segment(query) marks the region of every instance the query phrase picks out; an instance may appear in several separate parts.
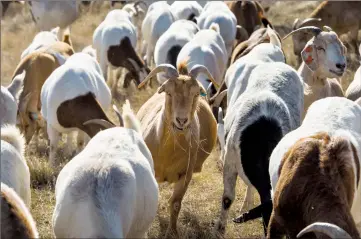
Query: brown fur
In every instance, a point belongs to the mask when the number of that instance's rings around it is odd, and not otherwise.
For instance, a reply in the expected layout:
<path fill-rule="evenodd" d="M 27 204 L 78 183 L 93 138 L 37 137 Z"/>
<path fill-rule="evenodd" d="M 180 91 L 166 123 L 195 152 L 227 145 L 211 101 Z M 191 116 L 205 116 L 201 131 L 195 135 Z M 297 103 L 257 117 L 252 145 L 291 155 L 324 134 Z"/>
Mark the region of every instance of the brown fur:
<path fill-rule="evenodd" d="M 154 162 L 155 175 L 158 182 L 166 182 L 175 183 L 173 195 L 170 200 L 170 222 L 167 233 L 176 232 L 176 225 L 182 201 L 194 172 L 200 172 L 204 162 L 211 152 L 216 143 L 216 139 L 217 125 L 209 106 L 204 98 L 199 96 L 200 86 L 196 80 L 188 76 L 182 75 L 176 79 L 172 79 L 162 85 L 157 93 L 152 96 L 140 109 L 137 116 L 141 123 L 144 139 L 152 154 Z M 181 131 L 175 130 L 173 116 L 175 107 L 177 110 L 186 111 L 189 123 L 185 129 Z M 185 71 L 184 66 L 179 69 Z"/>
<path fill-rule="evenodd" d="M 40 98 L 41 89 L 45 81 L 55 69 L 60 66 L 56 58 L 56 57 L 46 52 L 51 51 L 58 52 L 67 58 L 74 53 L 72 47 L 65 43 L 61 42 L 56 42 L 51 46 L 30 54 L 23 59 L 21 61 L 15 70 L 12 78 L 19 74 L 24 70 L 26 70 L 26 74 L 23 82 L 23 90 L 19 98 L 19 109 L 22 109 L 22 102 L 24 102 L 24 98 L 31 92 L 31 95 L 27 106 L 24 106 L 27 112 L 19 112 L 19 116 L 21 122 L 20 129 L 24 133 L 27 143 L 29 143 L 36 129 L 36 123 L 29 117 L 29 113 L 32 112 L 40 114 L 41 105 Z"/>
<path fill-rule="evenodd" d="M 123 67 L 127 69 L 127 70 L 131 72 L 130 76 L 134 77 L 135 82 L 137 85 L 140 84 L 140 81 L 138 73 L 139 70 L 134 68 L 134 66 L 127 60 L 128 58 L 132 59 L 136 62 L 140 69 L 145 69 L 147 73 L 150 73 L 150 69 L 146 66 L 143 60 L 138 55 L 135 51 L 135 50 L 132 46 L 129 38 L 125 36 L 125 38 L 121 40 L 119 45 L 114 46 L 110 46 L 107 53 L 108 60 L 113 66 L 118 67 Z"/>
<path fill-rule="evenodd" d="M 57 116 L 59 124 L 65 128 L 71 128 L 75 127 L 84 131 L 91 137 L 95 136 L 100 130 L 104 130 L 105 128 L 97 124 L 84 125 L 85 122 L 92 119 L 102 119 L 111 122 L 104 112 L 102 108 L 96 99 L 93 93 L 89 92 L 89 93 L 61 103 L 57 110 Z"/>
<path fill-rule="evenodd" d="M 39 236 L 34 225 L 34 221 L 30 214 L 24 210 L 25 204 L 22 208 L 19 204 L 20 198 L 13 190 L 1 183 L 1 238 L 7 238 L 26 239 L 35 238 Z"/>
<path fill-rule="evenodd" d="M 331 137 L 325 132 L 321 132 L 315 135 L 298 140 L 289 150 L 284 156 L 279 171 L 279 179 L 275 190 L 273 202 L 273 210 L 268 230 L 268 238 L 279 238 L 286 233 L 292 238 L 296 238 L 297 234 L 308 225 L 318 221 L 332 223 L 340 227 L 350 234 L 352 238 L 358 238 L 359 236 L 357 229 L 350 212 L 355 192 L 355 176 L 353 170 L 352 162 L 350 157 L 354 157 L 348 140 L 340 137 Z"/>

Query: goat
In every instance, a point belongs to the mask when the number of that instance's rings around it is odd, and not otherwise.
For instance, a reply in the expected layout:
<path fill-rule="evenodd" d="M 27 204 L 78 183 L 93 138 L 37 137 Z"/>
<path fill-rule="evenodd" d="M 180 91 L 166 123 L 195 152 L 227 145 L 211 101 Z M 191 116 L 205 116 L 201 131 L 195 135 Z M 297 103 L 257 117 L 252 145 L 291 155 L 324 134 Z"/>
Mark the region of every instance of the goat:
<path fill-rule="evenodd" d="M 154 176 L 154 169 L 152 156 L 141 135 L 140 125 L 130 108 L 129 101 L 123 107 L 123 116 L 118 115 L 120 122 L 124 122 L 125 128 L 119 127 L 107 129 L 94 136 L 83 151 L 66 164 L 59 174 L 56 184 L 56 204 L 53 216 L 53 222 L 54 234 L 59 238 L 67 238 L 71 237 L 84 238 L 139 238 L 146 237 L 146 233 L 156 216 L 158 203 L 158 186 Z M 86 125 L 90 123 L 94 124 L 99 121 L 95 119 L 85 123 Z"/>
<path fill-rule="evenodd" d="M 171 5 L 171 10 L 175 19 L 175 20 L 179 20 L 183 19 L 193 21 L 196 23 L 197 19 L 197 18 L 201 13 L 203 9 L 201 5 L 196 1 L 174 1 Z"/>
<path fill-rule="evenodd" d="M 361 9 L 361 2 L 357 1 L 324 1 L 310 14 L 308 18 L 307 18 L 301 22 L 297 18 L 294 22 L 292 28 L 293 31 L 305 26 L 314 25 L 312 26 L 320 27 L 325 25 L 329 26 L 333 29 L 340 35 L 345 33 L 350 32 L 352 40 L 356 43 L 359 29 L 361 28 L 361 17 L 359 13 L 359 9 Z M 301 34 L 293 35 L 292 39 L 293 41 L 293 47 L 294 53 L 298 58 L 298 62 L 300 62 L 300 52 L 304 49 L 306 44 L 313 34 L 311 34 L 308 32 L 302 32 Z"/>
<path fill-rule="evenodd" d="M 216 23 L 219 27 L 219 32 L 223 40 L 226 47 L 227 55 L 227 60 L 231 55 L 233 47 L 236 37 L 237 26 L 237 22 L 236 18 L 233 13 L 232 13 L 224 2 L 215 1 L 213 2 L 208 2 L 205 6 L 201 14 L 197 19 L 197 23 L 200 29 L 208 29 Z"/>
<path fill-rule="evenodd" d="M 30 184 L 30 174 L 28 166 L 24 157 L 24 152 L 25 144 L 24 139 L 20 132 L 15 125 L 5 125 L 1 127 L 1 182 L 4 183 L 15 190 L 16 192 L 22 199 L 29 208 L 30 206 L 31 197 Z"/>
<path fill-rule="evenodd" d="M 310 236 L 309 232 L 322 233 L 332 238 L 359 238 L 361 231 L 361 186 L 360 177 L 361 171 L 360 167 L 361 161 L 361 106 L 343 97 L 329 97 L 314 102 L 309 108 L 301 126 L 288 134 L 278 143 L 270 158 L 269 174 L 271 178 L 273 202 L 274 206 L 268 229 L 268 238 L 280 238 L 285 234 L 292 238 Z"/>
<path fill-rule="evenodd" d="M 348 87 L 346 91 L 345 96 L 349 99 L 353 100 L 354 102 L 357 98 L 361 97 L 361 66 L 359 66 L 359 67 L 355 73 L 354 78 L 350 85 Z M 359 50 L 360 56 L 361 54 L 361 45 L 360 43 Z"/>
<path fill-rule="evenodd" d="M 22 200 L 15 191 L 1 181 L 1 238 L 11 238 L 24 239 L 39 238 L 39 236 L 34 219 Z"/>
<path fill-rule="evenodd" d="M 302 76 L 304 83 L 304 91 L 305 97 L 303 118 L 304 117 L 309 106 L 315 101 L 322 98 L 333 96 L 344 96 L 344 93 L 340 84 L 335 78 L 342 77 L 346 69 L 346 53 L 347 49 L 340 40 L 335 32 L 330 27 L 325 26 L 323 31 L 317 27 L 303 27 L 293 31 L 283 38 L 284 39 L 295 33 L 302 32 L 310 32 L 315 36 L 307 42 L 307 44 L 301 53 L 301 56 L 303 61 L 297 72 Z"/>
<path fill-rule="evenodd" d="M 97 56 L 99 57 L 100 66 L 104 75 L 105 79 L 109 78 L 109 84 L 113 93 L 115 92 L 118 81 L 112 73 L 109 77 L 107 76 L 108 69 L 109 65 L 111 74 L 114 67 L 123 67 L 127 69 L 129 73 L 124 82 L 124 88 L 128 87 L 130 78 L 133 77 L 138 85 L 140 82 L 139 72 L 141 71 L 145 74 L 150 72 L 143 61 L 135 51 L 137 39 L 136 27 L 132 23 L 129 13 L 123 10 L 116 9 L 109 12 L 105 19 L 95 30 L 93 36 L 93 45 L 97 52 Z"/>
<path fill-rule="evenodd" d="M 42 31 L 36 34 L 34 38 L 28 47 L 23 51 L 21 55 L 21 59 L 23 59 L 28 55 L 33 52 L 43 47 L 47 47 L 50 46 L 56 42 L 60 41 L 59 40 L 57 35 L 59 30 L 59 27 L 55 27 L 57 28 L 54 28 L 49 31 Z"/>
<path fill-rule="evenodd" d="M 155 46 L 158 40 L 161 36 L 171 25 L 175 20 L 170 7 L 165 1 L 153 2 L 149 7 L 148 11 L 143 21 L 141 30 L 143 38 L 142 53 L 146 48 L 146 54 L 145 58 L 148 66 L 154 69 L 154 62 L 153 57 Z"/>
<path fill-rule="evenodd" d="M 166 237 L 173 233 L 177 234 L 177 220 L 181 207 L 181 203 L 190 182 L 193 174 L 201 171 L 203 163 L 210 154 L 216 143 L 217 128 L 216 121 L 205 99 L 202 97 L 206 92 L 202 85 L 196 79 L 200 73 L 206 74 L 212 82 L 216 82 L 213 78 L 206 67 L 199 65 L 195 65 L 188 73 L 186 63 L 178 65 L 178 70 L 170 64 L 163 64 L 156 67 L 138 87 L 142 87 L 151 77 L 160 72 L 165 72 L 169 79 L 161 85 L 156 93 L 142 106 L 138 112 L 137 117 L 140 121 L 145 141 L 152 154 L 154 162 L 155 176 L 158 182 L 164 182 L 175 183 L 173 194 L 170 200 L 170 222 L 167 230 Z"/>
<path fill-rule="evenodd" d="M 20 61 L 13 74 L 13 79 L 25 71 L 22 82 L 23 90 L 19 95 L 18 121 L 18 125 L 25 137 L 27 145 L 29 144 L 34 134 L 38 134 L 40 128 L 44 126 L 43 118 L 41 117 L 40 110 L 41 107 L 40 96 L 41 87 L 53 71 L 65 62 L 67 58 L 71 56 L 74 52 L 73 48 L 66 43 L 58 41 L 49 46 L 41 48 L 26 56 Z M 39 137 L 35 137 L 36 142 Z"/>
<path fill-rule="evenodd" d="M 233 82 L 237 82 L 224 120 L 225 146 L 223 155 L 224 167 L 223 172 L 224 192 L 222 198 L 222 210 L 216 229 L 224 232 L 228 211 L 235 198 L 235 188 L 238 174 L 248 186 L 242 209 L 249 207 L 252 201 L 253 187 L 258 191 L 261 201 L 261 205 L 235 219 L 234 222 L 243 223 L 261 216 L 263 219 L 265 234 L 272 209 L 270 181 L 268 171 L 269 157 L 280 139 L 286 134 L 300 125 L 303 106 L 303 92 L 302 79 L 295 70 L 283 62 L 272 62 L 268 55 L 262 56 L 268 61 L 261 61 L 262 58 L 250 58 L 252 51 L 246 57 L 238 60 L 244 60 L 245 64 L 236 70 L 243 70 Z M 263 49 L 271 44 L 268 43 L 264 43 L 256 48 Z M 281 49 L 275 45 L 281 55 Z M 252 68 L 251 75 L 246 76 Z M 230 84 L 228 92 L 233 88 Z M 277 49 L 272 49 L 273 53 Z M 254 47 L 253 51 L 258 50 Z"/>
<path fill-rule="evenodd" d="M 193 38 L 187 43 L 183 47 L 179 53 L 177 59 L 177 63 L 178 69 L 182 63 L 186 62 L 188 71 L 196 65 L 202 65 L 206 67 L 209 71 L 213 78 L 216 85 L 211 85 L 218 88 L 218 87 L 222 80 L 224 73 L 226 69 L 227 59 L 227 52 L 226 47 L 222 38 L 219 32 L 219 28 L 215 25 L 210 29 L 206 29 L 198 31 Z M 197 75 L 197 80 L 201 83 L 204 88 L 207 89 L 212 81 L 210 80 L 208 75 L 204 74 Z M 211 90 L 208 90 L 207 94 L 211 94 Z"/>
<path fill-rule="evenodd" d="M 176 67 L 177 59 L 178 55 L 182 48 L 185 44 L 192 40 L 195 35 L 199 30 L 198 26 L 195 23 L 188 20 L 176 20 L 169 28 L 159 39 L 156 44 L 154 54 L 155 65 L 157 66 L 161 64 L 166 64 L 164 63 L 170 64 Z M 163 84 L 166 80 L 164 73 L 162 74 L 158 74 L 157 77 L 159 84 Z"/>
<path fill-rule="evenodd" d="M 55 27 L 59 27 L 58 36 L 59 40 L 63 38 L 64 33 L 67 29 L 70 30 L 70 25 L 78 18 L 79 14 L 79 7 L 80 1 L 71 0 L 67 1 L 28 1 L 30 8 L 32 18 L 37 27 L 42 31 L 47 31 Z"/>
<path fill-rule="evenodd" d="M 68 147 L 71 140 L 71 132 L 77 128 L 81 130 L 78 134 L 78 153 L 84 145 L 84 132 L 92 137 L 99 131 L 97 127 L 82 125 L 85 121 L 96 118 L 104 119 L 108 119 L 102 109 L 107 110 L 111 103 L 111 95 L 110 90 L 103 77 L 102 70 L 94 57 L 86 53 L 81 52 L 72 54 L 64 64 L 53 71 L 41 88 L 41 113 L 47 124 L 47 131 L 50 142 L 50 152 L 49 159 L 54 166 L 57 146 L 61 133 L 68 133 Z"/>
<path fill-rule="evenodd" d="M 19 95 L 20 94 L 21 94 L 22 89 L 22 85 L 25 74 L 25 72 L 23 72 L 23 73 L 15 77 L 9 86 L 5 87 L 1 85 L 0 104 L 0 126 L 7 124 L 15 125 L 17 120 L 18 101 Z"/>

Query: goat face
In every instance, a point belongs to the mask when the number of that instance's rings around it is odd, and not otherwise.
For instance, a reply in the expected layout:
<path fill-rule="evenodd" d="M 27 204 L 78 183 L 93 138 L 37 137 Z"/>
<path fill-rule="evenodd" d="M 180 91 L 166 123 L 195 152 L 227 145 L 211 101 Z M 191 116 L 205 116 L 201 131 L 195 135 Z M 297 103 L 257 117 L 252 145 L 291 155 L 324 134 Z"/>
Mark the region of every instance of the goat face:
<path fill-rule="evenodd" d="M 336 78 L 341 77 L 344 73 L 346 69 L 346 48 L 343 44 L 339 39 L 336 33 L 331 31 L 332 32 L 322 32 L 318 35 L 311 39 L 307 44 L 301 53 L 302 59 L 311 70 L 319 72 L 321 75 L 321 77 L 330 78 Z"/>
<path fill-rule="evenodd" d="M 181 131 L 185 130 L 189 127 L 195 113 L 200 95 L 200 94 L 205 95 L 205 90 L 197 80 L 185 75 L 181 75 L 176 78 L 172 78 L 163 83 L 159 89 L 158 93 L 166 92 L 166 112 L 167 118 L 172 120 L 172 127 L 177 131 Z"/>

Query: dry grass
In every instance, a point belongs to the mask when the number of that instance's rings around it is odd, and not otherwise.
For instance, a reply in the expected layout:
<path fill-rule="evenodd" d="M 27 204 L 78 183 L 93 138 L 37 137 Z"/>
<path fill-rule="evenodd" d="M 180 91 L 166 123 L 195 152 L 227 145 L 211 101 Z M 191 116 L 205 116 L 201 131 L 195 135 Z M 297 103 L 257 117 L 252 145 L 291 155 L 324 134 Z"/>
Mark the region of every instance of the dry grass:
<path fill-rule="evenodd" d="M 217 218 L 220 208 L 220 201 L 223 190 L 222 175 L 217 166 L 218 152 L 213 152 L 204 164 L 203 172 L 194 176 L 183 202 L 178 227 L 182 238 L 214 238 L 215 236 L 212 230 L 212 221 Z M 32 191 L 32 202 L 31 211 L 36 221 L 41 237 L 46 238 L 52 237 L 51 217 L 55 203 L 54 188 L 57 176 L 62 167 L 71 157 L 60 153 L 60 165 L 55 169 L 51 168 L 48 162 L 47 150 L 45 141 L 40 138 L 38 148 L 32 143 L 27 149 L 26 156 L 31 171 Z M 1 74 L 2 84 L 6 85 L 10 82 L 12 74 L 19 60 L 21 53 L 32 40 L 37 31 L 32 21 L 28 9 L 13 4 L 1 22 Z M 295 17 L 305 17 L 311 12 L 316 2 L 278 2 L 272 5 L 267 15 L 282 36 L 289 31 Z M 108 2 L 95 12 L 83 14 L 72 27 L 72 39 L 76 52 L 91 43 L 93 31 L 104 17 L 109 9 Z M 231 219 L 237 215 L 244 193 L 244 183 L 238 183 L 236 200 L 231 209 L 226 234 L 227 238 L 260 237 L 264 234 L 260 219 L 241 225 L 232 224 Z M 156 238 L 164 236 L 169 217 L 168 202 L 172 192 L 172 185 L 162 184 L 160 188 L 160 200 L 158 214 L 149 231 L 149 237 Z M 119 108 L 126 98 L 130 99 L 133 109 L 138 110 L 143 103 L 154 93 L 155 89 L 139 91 L 133 86 L 125 92 L 121 91 L 116 97 L 115 103 Z M 289 38 L 284 44 L 284 49 L 286 53 L 288 63 L 294 66 L 296 61 L 292 51 L 292 43 Z M 351 66 L 343 80 L 344 89 L 353 77 L 354 72 L 359 63 L 352 59 Z M 116 120 L 114 112 L 108 112 L 111 119 Z M 258 196 L 255 195 L 257 202 L 259 202 Z M 65 147 L 63 142 L 60 149 Z"/>

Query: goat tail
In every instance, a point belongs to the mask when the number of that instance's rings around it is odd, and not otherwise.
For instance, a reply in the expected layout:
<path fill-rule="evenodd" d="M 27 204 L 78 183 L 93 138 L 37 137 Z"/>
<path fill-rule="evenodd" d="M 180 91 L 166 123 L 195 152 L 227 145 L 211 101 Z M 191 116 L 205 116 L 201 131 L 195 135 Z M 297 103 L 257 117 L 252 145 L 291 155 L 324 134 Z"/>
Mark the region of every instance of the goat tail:
<path fill-rule="evenodd" d="M 126 100 L 123 106 L 122 111 L 122 117 L 124 121 L 124 127 L 127 128 L 132 129 L 136 131 L 141 134 L 141 128 L 139 120 L 136 117 L 130 105 L 129 100 Z"/>
<path fill-rule="evenodd" d="M 24 155 L 25 144 L 25 140 L 19 129 L 14 125 L 5 125 L 1 127 L 1 140 L 3 140 L 7 142 L 17 149 L 20 154 L 23 155 Z"/>

